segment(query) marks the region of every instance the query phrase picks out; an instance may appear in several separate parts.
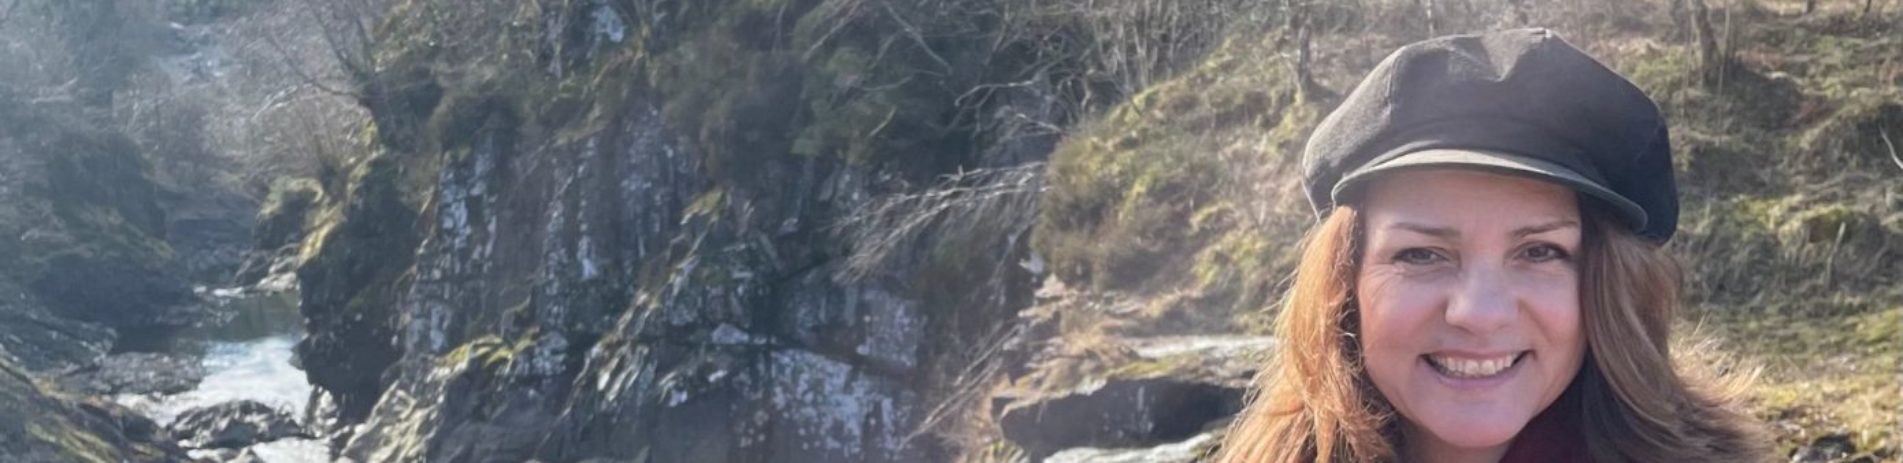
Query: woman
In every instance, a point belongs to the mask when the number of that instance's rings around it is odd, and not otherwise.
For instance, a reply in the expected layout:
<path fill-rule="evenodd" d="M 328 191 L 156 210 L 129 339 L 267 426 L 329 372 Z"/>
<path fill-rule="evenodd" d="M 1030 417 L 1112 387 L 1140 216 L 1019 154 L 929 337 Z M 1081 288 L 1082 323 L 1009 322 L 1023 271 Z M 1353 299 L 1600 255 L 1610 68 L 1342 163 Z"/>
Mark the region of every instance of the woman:
<path fill-rule="evenodd" d="M 1308 236 L 1297 275 L 1274 328 L 1283 348 L 1258 380 L 1254 399 L 1229 431 L 1219 462 L 1353 461 L 1493 462 L 1498 461 L 1759 461 L 1767 455 L 1760 425 L 1709 390 L 1704 380 L 1675 368 L 1669 349 L 1670 327 L 1678 306 L 1679 270 L 1660 247 L 1676 230 L 1677 204 L 1666 128 L 1655 105 L 1636 87 L 1544 29 L 1436 38 L 1401 48 L 1381 63 L 1317 128 L 1304 152 L 1305 188 L 1322 221 Z"/>

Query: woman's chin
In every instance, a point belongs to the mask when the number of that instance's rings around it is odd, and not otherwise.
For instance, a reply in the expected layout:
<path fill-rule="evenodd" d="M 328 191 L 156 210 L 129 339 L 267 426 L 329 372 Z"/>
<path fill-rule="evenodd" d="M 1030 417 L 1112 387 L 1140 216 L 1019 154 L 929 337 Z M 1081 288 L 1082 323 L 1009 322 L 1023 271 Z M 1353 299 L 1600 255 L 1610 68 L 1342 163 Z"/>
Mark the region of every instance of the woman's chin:
<path fill-rule="evenodd" d="M 1439 420 L 1431 418 L 1424 420 L 1427 425 L 1425 431 L 1446 445 L 1463 449 L 1486 449 L 1506 445 L 1523 429 L 1529 418 L 1513 413 L 1490 413 L 1484 414 L 1462 413 L 1460 418 L 1451 417 Z"/>

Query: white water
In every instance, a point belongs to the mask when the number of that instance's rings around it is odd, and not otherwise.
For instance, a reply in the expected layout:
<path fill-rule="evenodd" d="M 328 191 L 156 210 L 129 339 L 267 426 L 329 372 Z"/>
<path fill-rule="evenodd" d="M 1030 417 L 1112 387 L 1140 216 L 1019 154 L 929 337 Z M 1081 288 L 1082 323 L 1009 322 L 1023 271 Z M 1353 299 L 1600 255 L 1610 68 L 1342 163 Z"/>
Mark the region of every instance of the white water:
<path fill-rule="evenodd" d="M 237 400 L 255 400 L 301 417 L 312 387 L 305 380 L 304 374 L 290 363 L 293 338 L 281 335 L 256 340 L 239 342 L 212 342 L 202 363 L 209 373 L 196 389 L 170 396 L 121 395 L 117 398 L 119 402 L 142 412 L 159 423 L 169 423 L 186 410 Z"/>
<path fill-rule="evenodd" d="M 312 389 L 304 373 L 292 364 L 292 349 L 298 336 L 295 323 L 281 323 L 287 316 L 295 318 L 295 307 L 254 298 L 248 301 L 223 305 L 225 309 L 243 311 L 235 320 L 193 333 L 187 333 L 181 343 L 202 343 L 204 350 L 202 363 L 208 374 L 195 389 L 169 396 L 123 395 L 115 397 L 116 401 L 148 416 L 162 426 L 169 424 L 186 410 L 237 400 L 253 400 L 285 411 L 302 421 Z M 257 456 L 269 463 L 312 463 L 329 461 L 327 449 L 320 439 L 283 439 L 249 447 Z M 211 457 L 211 452 L 193 451 L 192 456 L 202 458 Z"/>

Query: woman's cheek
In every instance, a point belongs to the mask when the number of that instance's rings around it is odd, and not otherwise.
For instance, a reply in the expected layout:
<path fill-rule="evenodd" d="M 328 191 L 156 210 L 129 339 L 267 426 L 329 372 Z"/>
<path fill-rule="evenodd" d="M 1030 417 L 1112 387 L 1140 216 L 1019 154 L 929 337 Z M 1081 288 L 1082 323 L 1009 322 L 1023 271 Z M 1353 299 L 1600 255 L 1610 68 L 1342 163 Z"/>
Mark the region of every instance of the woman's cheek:
<path fill-rule="evenodd" d="M 1412 332 L 1434 326 L 1424 318 L 1433 316 L 1436 294 L 1433 283 L 1425 282 L 1413 275 L 1390 268 L 1376 268 L 1362 276 L 1358 292 L 1362 315 L 1363 343 L 1371 364 L 1410 365 L 1421 346 L 1414 345 L 1429 338 L 1425 333 Z"/>

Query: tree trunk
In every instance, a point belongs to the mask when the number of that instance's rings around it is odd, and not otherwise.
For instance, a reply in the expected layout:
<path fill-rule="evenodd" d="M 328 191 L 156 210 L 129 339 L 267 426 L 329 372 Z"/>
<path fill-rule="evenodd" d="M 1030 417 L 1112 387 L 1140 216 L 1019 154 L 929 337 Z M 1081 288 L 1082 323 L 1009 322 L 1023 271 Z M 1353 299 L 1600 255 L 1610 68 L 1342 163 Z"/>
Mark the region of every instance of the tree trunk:
<path fill-rule="evenodd" d="M 1306 93 L 1312 85 L 1312 72 L 1311 37 L 1308 0 L 1284 0 L 1283 4 L 1286 11 L 1285 40 L 1296 48 L 1296 61 L 1293 69 L 1299 93 Z"/>
<path fill-rule="evenodd" d="M 1702 80 L 1707 84 L 1715 84 L 1722 81 L 1728 61 L 1719 46 L 1717 38 L 1709 19 L 1709 11 L 1704 0 L 1689 0 L 1691 8 L 1691 19 L 1698 48 L 1699 66 L 1698 72 Z"/>
<path fill-rule="evenodd" d="M 1415 4 L 1423 13 L 1428 29 L 1428 37 L 1438 36 L 1439 25 L 1435 15 L 1435 4 L 1434 0 L 1415 0 Z"/>

